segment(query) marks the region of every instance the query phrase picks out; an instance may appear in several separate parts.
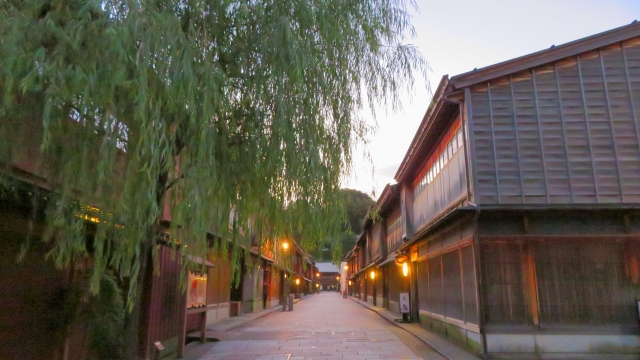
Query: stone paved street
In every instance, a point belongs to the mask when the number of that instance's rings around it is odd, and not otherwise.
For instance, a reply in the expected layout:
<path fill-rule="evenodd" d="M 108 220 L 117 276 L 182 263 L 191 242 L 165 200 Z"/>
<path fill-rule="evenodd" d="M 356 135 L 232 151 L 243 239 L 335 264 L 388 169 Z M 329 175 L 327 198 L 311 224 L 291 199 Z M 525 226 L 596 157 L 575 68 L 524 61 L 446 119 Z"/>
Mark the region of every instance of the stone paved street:
<path fill-rule="evenodd" d="M 205 360 L 268 360 L 333 359 L 373 360 L 388 359 L 445 359 L 435 351 L 405 331 L 395 326 L 373 312 L 350 300 L 342 298 L 339 294 L 327 292 L 312 296 L 295 304 L 293 312 L 277 312 L 229 331 L 200 359 Z"/>

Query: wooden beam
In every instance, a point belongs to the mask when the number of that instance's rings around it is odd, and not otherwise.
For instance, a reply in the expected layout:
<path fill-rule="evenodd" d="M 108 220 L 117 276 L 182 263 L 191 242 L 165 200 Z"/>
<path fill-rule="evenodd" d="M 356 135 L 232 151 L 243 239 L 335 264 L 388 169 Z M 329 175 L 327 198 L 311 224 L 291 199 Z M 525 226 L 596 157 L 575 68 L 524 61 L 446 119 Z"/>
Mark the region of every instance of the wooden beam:
<path fill-rule="evenodd" d="M 523 263 L 524 267 L 524 271 L 526 291 L 525 293 L 528 298 L 532 321 L 535 326 L 540 326 L 539 309 L 539 302 L 535 260 L 535 249 L 531 243 L 524 243 L 524 259 Z"/>

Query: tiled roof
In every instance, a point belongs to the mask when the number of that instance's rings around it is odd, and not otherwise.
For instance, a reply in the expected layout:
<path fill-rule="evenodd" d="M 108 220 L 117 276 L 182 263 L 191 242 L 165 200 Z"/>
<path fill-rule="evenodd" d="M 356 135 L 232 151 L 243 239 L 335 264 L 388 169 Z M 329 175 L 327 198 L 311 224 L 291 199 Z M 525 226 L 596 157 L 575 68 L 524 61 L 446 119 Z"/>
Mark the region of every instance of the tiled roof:
<path fill-rule="evenodd" d="M 320 273 L 338 273 L 340 272 L 339 267 L 329 262 L 318 262 L 315 264 Z"/>

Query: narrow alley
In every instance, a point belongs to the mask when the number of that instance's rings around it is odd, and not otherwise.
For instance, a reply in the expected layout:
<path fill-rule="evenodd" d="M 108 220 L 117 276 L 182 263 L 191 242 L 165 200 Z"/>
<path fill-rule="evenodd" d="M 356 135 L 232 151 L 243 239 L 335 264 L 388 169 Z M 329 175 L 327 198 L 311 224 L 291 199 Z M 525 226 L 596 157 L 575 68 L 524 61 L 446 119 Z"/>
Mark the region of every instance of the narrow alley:
<path fill-rule="evenodd" d="M 323 292 L 296 303 L 292 312 L 277 312 L 228 331 L 222 336 L 221 341 L 214 344 L 199 360 L 281 360 L 312 359 L 359 359 L 363 360 L 390 359 L 445 359 L 433 349 L 416 338 L 411 334 L 397 327 L 370 310 L 349 299 L 344 299 L 336 292 Z"/>

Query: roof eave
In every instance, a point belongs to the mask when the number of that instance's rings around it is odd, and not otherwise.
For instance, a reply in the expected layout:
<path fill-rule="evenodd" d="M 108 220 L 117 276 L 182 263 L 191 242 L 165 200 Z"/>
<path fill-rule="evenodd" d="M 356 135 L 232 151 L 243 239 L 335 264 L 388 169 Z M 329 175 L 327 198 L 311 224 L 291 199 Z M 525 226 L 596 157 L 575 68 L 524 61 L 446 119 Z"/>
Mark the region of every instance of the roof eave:
<path fill-rule="evenodd" d="M 397 189 L 398 185 L 397 183 L 392 185 L 388 184 L 385 187 L 377 203 L 378 208 L 382 211 L 386 209 L 393 200 L 395 200 L 398 194 Z"/>
<path fill-rule="evenodd" d="M 433 121 L 432 119 L 438 114 L 444 102 L 443 101 L 442 96 L 449 84 L 449 80 L 448 75 L 444 75 L 441 80 L 433 96 L 432 101 L 433 104 L 428 108 L 414 137 L 409 148 L 406 153 L 394 177 L 397 183 L 401 183 L 407 174 L 409 167 L 413 162 L 428 132 L 430 125 Z"/>

